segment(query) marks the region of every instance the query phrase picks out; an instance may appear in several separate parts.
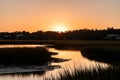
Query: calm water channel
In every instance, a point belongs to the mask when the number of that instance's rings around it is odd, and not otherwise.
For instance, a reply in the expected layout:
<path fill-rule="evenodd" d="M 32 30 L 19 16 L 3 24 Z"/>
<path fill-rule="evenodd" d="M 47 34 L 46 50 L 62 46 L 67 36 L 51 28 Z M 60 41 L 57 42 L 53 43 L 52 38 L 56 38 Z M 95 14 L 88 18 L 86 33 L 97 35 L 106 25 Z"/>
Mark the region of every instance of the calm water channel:
<path fill-rule="evenodd" d="M 109 64 L 104 63 L 95 61 L 94 60 L 90 60 L 82 56 L 81 52 L 79 51 L 81 50 L 58 50 L 54 48 L 46 48 L 51 52 L 55 52 L 60 53 L 51 57 L 58 58 L 61 60 L 54 62 L 50 63 L 47 65 L 40 66 L 36 65 L 28 66 L 30 67 L 26 66 L 17 66 L 16 65 L 9 67 L 5 67 L 1 65 L 0 66 L 0 80 L 43 80 L 44 78 L 48 78 L 52 79 L 54 76 L 54 78 L 58 78 L 60 73 L 61 74 L 63 75 L 65 74 L 64 71 L 66 70 L 70 72 L 71 74 L 74 73 L 75 70 L 89 70 L 96 69 L 96 71 L 98 67 L 104 68 L 104 69 L 109 67 Z M 45 45 L 1 45 L 0 48 L 4 48 L 9 47 L 9 48 L 20 47 L 20 48 L 25 47 L 45 47 Z M 35 74 L 29 73 L 31 74 L 4 74 L 4 75 L 1 73 L 11 73 L 17 71 L 15 72 L 19 71 L 18 72 L 22 71 L 24 72 L 31 71 L 33 70 L 34 72 L 33 68 L 37 70 L 39 68 L 41 68 L 42 69 L 40 73 L 38 75 L 37 73 Z M 48 67 L 48 65 L 53 66 L 52 68 Z M 24 69 L 22 68 L 24 67 Z"/>

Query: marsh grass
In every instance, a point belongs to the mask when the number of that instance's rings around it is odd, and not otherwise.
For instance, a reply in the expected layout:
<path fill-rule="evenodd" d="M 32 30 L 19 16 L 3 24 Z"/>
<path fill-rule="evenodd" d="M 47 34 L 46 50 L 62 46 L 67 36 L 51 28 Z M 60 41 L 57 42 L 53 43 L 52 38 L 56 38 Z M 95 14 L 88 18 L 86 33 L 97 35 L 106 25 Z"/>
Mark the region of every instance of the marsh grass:
<path fill-rule="evenodd" d="M 47 51 L 49 50 L 45 49 L 47 48 L 42 47 L 38 47 L 36 48 L 0 48 L 0 64 L 44 64 L 48 62 L 52 59 L 51 56 L 52 53 Z"/>
<path fill-rule="evenodd" d="M 120 62 L 120 46 L 86 46 L 88 47 L 83 47 L 85 48 L 81 49 L 81 54 L 85 57 L 92 60 L 103 62 L 114 64 L 116 64 Z"/>
<path fill-rule="evenodd" d="M 52 78 L 50 79 L 44 79 L 47 80 L 120 80 L 120 67 L 116 68 L 110 67 L 106 69 L 101 69 L 103 68 L 98 67 L 97 71 L 96 69 L 91 70 L 93 71 L 85 70 L 80 71 L 82 70 L 75 70 L 74 74 L 72 74 L 68 71 L 64 71 L 64 75 L 60 73 L 60 77 L 57 79 Z"/>

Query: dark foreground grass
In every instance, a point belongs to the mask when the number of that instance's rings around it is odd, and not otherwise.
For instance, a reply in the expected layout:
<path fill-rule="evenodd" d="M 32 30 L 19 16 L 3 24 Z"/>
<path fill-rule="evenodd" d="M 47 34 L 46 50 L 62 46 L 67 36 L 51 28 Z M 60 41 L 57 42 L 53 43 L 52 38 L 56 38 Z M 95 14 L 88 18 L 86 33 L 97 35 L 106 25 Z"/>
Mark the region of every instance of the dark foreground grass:
<path fill-rule="evenodd" d="M 90 71 L 77 71 L 72 75 L 70 75 L 67 71 L 65 75 L 66 76 L 61 76 L 61 80 L 120 80 L 120 68 L 118 68 L 114 69 L 110 67 L 111 68 L 105 69 L 100 69 L 99 67 L 98 71 L 94 70 L 92 72 Z"/>
<path fill-rule="evenodd" d="M 120 67 L 118 68 L 109 67 L 108 69 L 102 69 L 100 68 L 96 69 L 98 70 L 94 69 L 91 71 L 85 70 L 87 71 L 80 71 L 76 70 L 74 74 L 70 74 L 69 71 L 64 71 L 65 75 L 60 74 L 60 77 L 57 79 L 44 79 L 47 80 L 120 80 Z"/>
<path fill-rule="evenodd" d="M 36 48 L 0 48 L 0 64 L 44 64 L 48 62 L 53 58 L 50 57 L 52 56 L 50 55 L 55 53 L 48 52 L 48 50 L 42 47 L 38 47 Z"/>

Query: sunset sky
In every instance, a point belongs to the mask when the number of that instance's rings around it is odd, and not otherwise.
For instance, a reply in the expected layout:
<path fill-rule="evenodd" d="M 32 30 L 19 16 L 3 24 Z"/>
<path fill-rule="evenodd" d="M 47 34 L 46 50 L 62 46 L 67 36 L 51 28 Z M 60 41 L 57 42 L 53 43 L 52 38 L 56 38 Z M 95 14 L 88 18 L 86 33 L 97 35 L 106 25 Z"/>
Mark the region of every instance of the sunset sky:
<path fill-rule="evenodd" d="M 109 27 L 120 28 L 120 0 L 0 0 L 0 32 L 4 32 L 9 31 L 9 32 L 16 31 L 23 31 L 23 30 L 32 32 L 35 31 L 39 30 L 48 31 L 59 31 L 61 26 L 61 31 L 69 30 L 73 30 L 86 28 L 91 29 L 91 28 L 98 29 L 103 29 Z"/>

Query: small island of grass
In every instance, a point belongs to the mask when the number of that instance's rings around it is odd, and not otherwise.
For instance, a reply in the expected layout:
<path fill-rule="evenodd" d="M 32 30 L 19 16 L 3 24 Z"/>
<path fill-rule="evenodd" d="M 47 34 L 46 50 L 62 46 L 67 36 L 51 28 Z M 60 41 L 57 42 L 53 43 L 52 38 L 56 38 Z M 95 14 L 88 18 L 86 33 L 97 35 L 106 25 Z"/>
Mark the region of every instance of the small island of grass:
<path fill-rule="evenodd" d="M 0 48 L 0 64 L 40 64 L 38 65 L 43 64 L 44 64 L 51 61 L 52 60 L 51 55 L 56 54 L 54 53 L 49 52 L 46 48 L 42 47 L 38 47 L 36 48 Z"/>

